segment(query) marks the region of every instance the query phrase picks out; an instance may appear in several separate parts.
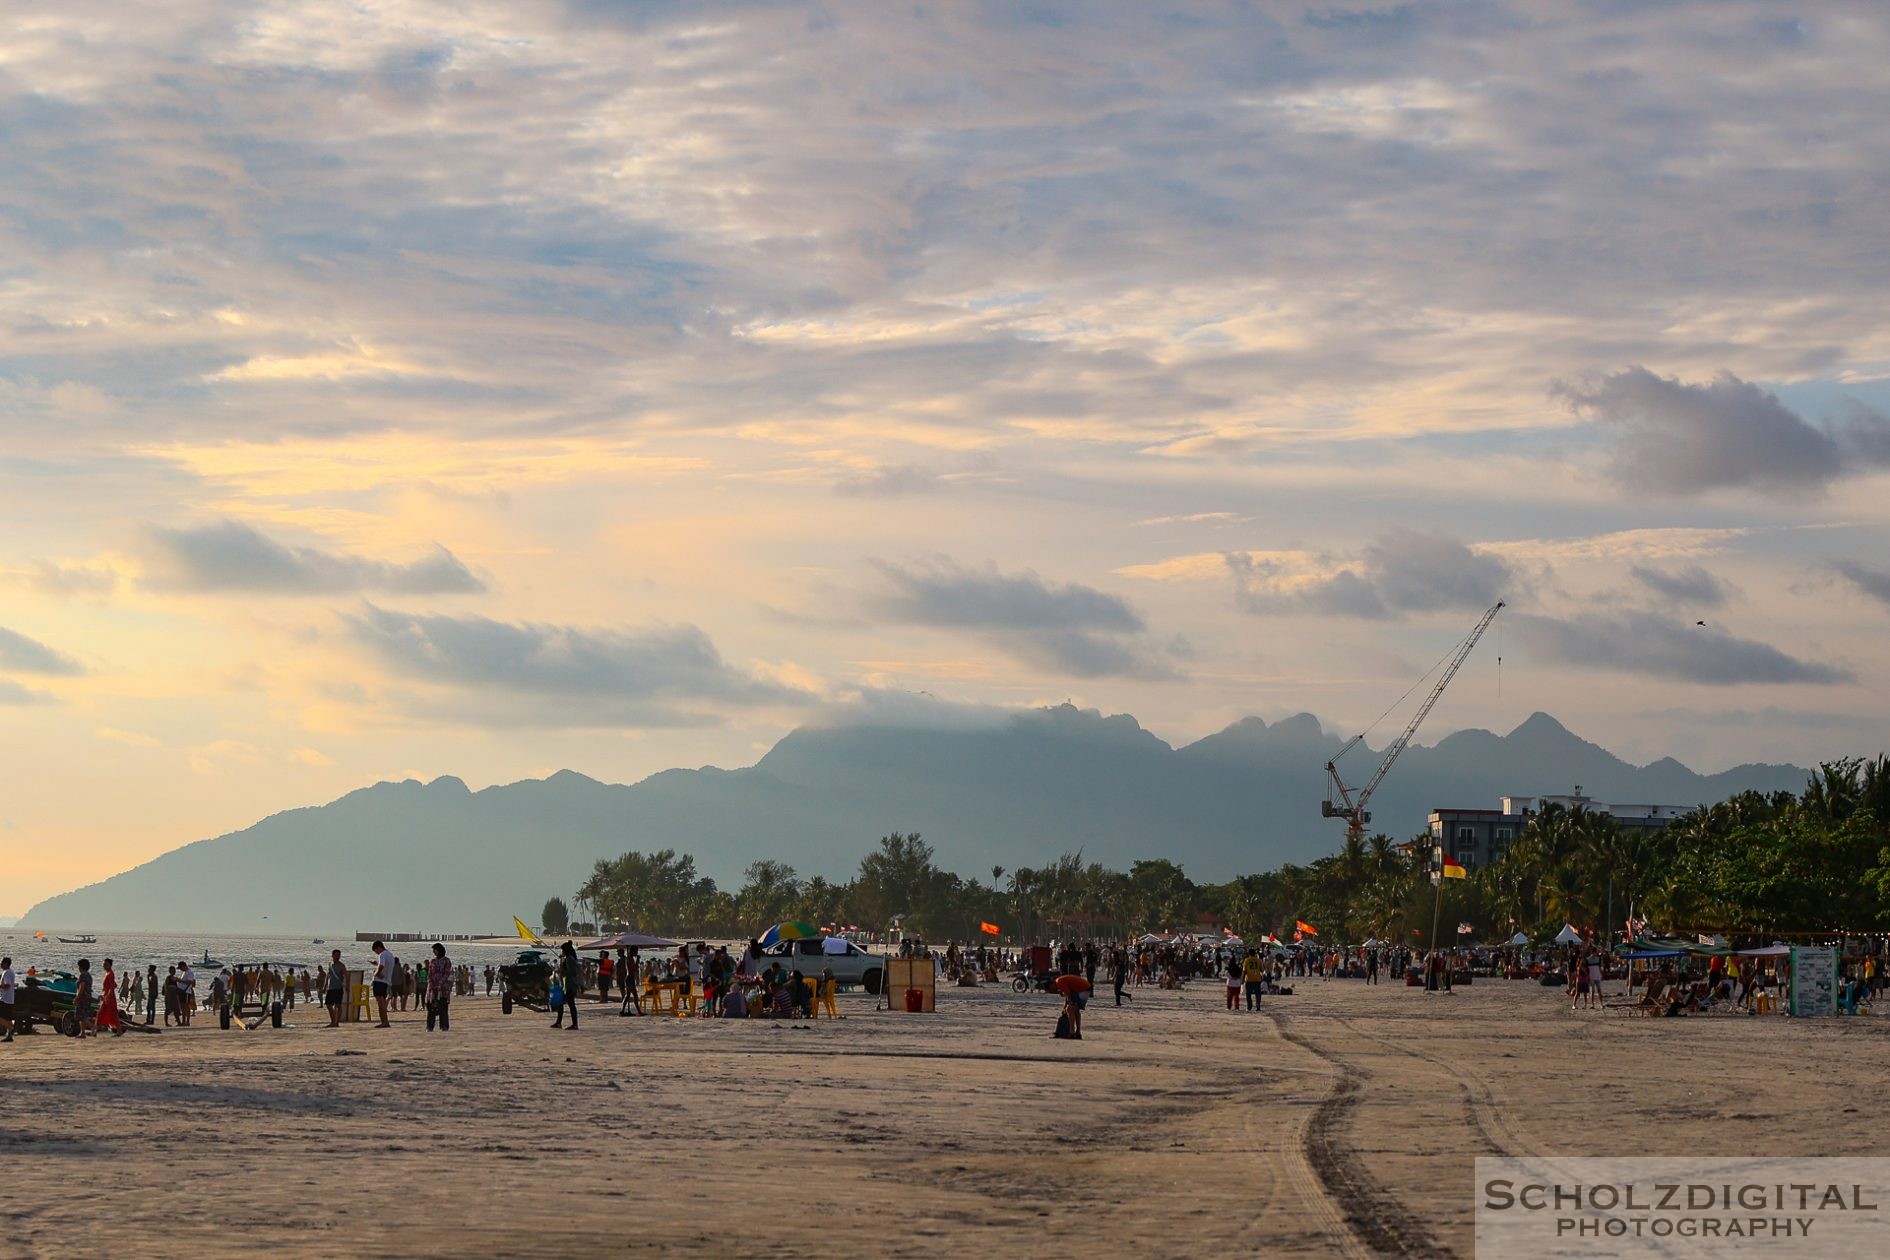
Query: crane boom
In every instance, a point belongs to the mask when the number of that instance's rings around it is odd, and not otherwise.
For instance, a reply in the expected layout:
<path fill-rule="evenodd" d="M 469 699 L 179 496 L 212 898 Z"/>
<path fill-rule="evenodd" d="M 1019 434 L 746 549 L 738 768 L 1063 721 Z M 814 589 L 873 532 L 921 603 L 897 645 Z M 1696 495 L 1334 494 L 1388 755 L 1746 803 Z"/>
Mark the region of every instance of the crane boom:
<path fill-rule="evenodd" d="M 1347 822 L 1348 838 L 1361 836 L 1371 817 L 1365 806 L 1466 660 L 1505 603 L 1499 601 L 1487 611 L 1452 656 L 1438 681 L 1399 735 L 1389 746 L 1376 771 L 1362 787 L 1354 789 L 1344 783 L 1336 767 L 1337 760 L 1364 740 L 1364 735 L 1355 736 L 1325 765 L 1331 790 L 1322 807 L 1322 816 L 1344 818 Z M 1331 798 L 1335 793 L 1341 802 L 1335 805 Z"/>

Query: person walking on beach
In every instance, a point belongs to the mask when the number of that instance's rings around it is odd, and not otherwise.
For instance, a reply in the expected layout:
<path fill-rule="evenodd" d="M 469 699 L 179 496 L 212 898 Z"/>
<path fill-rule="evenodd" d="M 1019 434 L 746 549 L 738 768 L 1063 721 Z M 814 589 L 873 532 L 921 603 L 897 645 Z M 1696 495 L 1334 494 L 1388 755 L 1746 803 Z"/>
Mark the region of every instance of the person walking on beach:
<path fill-rule="evenodd" d="M 1267 964 L 1258 950 L 1248 954 L 1242 966 L 1242 972 L 1245 988 L 1247 1011 L 1256 1011 L 1260 1010 L 1266 979 Z"/>
<path fill-rule="evenodd" d="M 145 1015 L 144 1025 L 150 1026 L 154 1023 L 158 1006 L 162 998 L 161 987 L 154 964 L 149 964 L 146 972 Z"/>
<path fill-rule="evenodd" d="M 1241 993 L 1244 981 L 1244 970 L 1241 960 L 1230 956 L 1226 966 L 1225 977 L 1225 1008 L 1229 1011 L 1239 1010 Z"/>
<path fill-rule="evenodd" d="M 379 1019 L 377 1027 L 386 1028 L 391 1026 L 388 1019 L 388 1000 L 393 983 L 398 960 L 382 941 L 377 940 L 371 945 L 376 961 L 375 977 L 372 983 L 372 992 L 377 1004 Z"/>
<path fill-rule="evenodd" d="M 122 1035 L 123 1029 L 120 1021 L 117 978 L 113 959 L 107 958 L 104 963 L 98 1027 L 112 1031 L 116 1035 Z"/>
<path fill-rule="evenodd" d="M 326 979 L 324 1001 L 329 1017 L 329 1027 L 341 1026 L 347 977 L 347 970 L 342 960 L 341 952 L 338 948 L 331 951 L 331 961 L 325 973 Z"/>
<path fill-rule="evenodd" d="M 1378 984 L 1379 968 L 1379 952 L 1374 949 L 1367 951 L 1366 962 L 1366 976 L 1368 984 L 1373 985 Z"/>
<path fill-rule="evenodd" d="M 74 1012 L 80 1024 L 80 1037 L 94 1036 L 96 1031 L 95 1014 L 94 983 L 89 959 L 82 959 L 77 962 L 78 972 L 74 1000 Z"/>
<path fill-rule="evenodd" d="M 562 946 L 557 978 L 561 986 L 562 1002 L 556 1008 L 557 1019 L 553 1027 L 562 1027 L 565 1011 L 569 1010 L 571 1031 L 578 1028 L 578 1017 L 576 1001 L 580 978 L 579 960 L 572 942 L 567 940 Z"/>
<path fill-rule="evenodd" d="M 1127 952 L 1118 946 L 1112 953 L 1112 982 L 1115 1004 L 1118 1007 L 1122 1006 L 1125 996 L 1132 997 L 1124 991 L 1129 975 L 1130 966 Z"/>
<path fill-rule="evenodd" d="M 14 1041 L 13 1022 L 17 982 L 12 965 L 12 961 L 10 957 L 0 957 L 0 1028 L 4 1033 L 0 1041 L 9 1042 Z"/>
<path fill-rule="evenodd" d="M 436 1019 L 441 1033 L 449 1029 L 449 1003 L 453 992 L 454 968 L 442 943 L 436 942 L 432 946 L 433 958 L 425 964 L 426 972 L 425 998 L 427 1014 L 427 1031 L 433 1031 Z"/>

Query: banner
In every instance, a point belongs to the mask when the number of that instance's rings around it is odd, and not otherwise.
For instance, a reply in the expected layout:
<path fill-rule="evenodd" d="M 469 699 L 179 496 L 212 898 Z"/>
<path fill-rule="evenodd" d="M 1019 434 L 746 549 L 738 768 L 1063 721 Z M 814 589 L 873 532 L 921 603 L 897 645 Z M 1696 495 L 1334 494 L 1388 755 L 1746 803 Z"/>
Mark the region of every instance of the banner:
<path fill-rule="evenodd" d="M 1296 927 L 1299 933 L 1309 936 L 1317 936 L 1318 932 L 1312 925 L 1304 921 L 1296 920 Z"/>
<path fill-rule="evenodd" d="M 1789 997 L 1789 1012 L 1794 1016 L 1824 1016 L 1836 1014 L 1837 981 L 1836 951 L 1829 947 L 1795 947 L 1791 949 L 1791 979 Z"/>
<path fill-rule="evenodd" d="M 1000 935 L 1000 930 L 999 925 L 993 923 L 980 921 L 980 930 L 985 934 L 995 936 Z"/>

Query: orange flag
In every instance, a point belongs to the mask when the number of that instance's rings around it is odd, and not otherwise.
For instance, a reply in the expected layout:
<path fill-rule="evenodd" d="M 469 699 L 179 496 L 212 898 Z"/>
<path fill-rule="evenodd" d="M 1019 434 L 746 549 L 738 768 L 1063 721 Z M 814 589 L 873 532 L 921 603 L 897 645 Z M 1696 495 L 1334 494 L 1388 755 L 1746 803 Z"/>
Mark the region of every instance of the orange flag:
<path fill-rule="evenodd" d="M 1318 932 L 1312 925 L 1304 921 L 1296 920 L 1296 926 L 1299 931 L 1309 936 L 1317 936 Z"/>
<path fill-rule="evenodd" d="M 980 926 L 981 931 L 985 934 L 996 936 L 1000 934 L 1000 929 L 998 925 L 993 923 L 981 921 Z"/>

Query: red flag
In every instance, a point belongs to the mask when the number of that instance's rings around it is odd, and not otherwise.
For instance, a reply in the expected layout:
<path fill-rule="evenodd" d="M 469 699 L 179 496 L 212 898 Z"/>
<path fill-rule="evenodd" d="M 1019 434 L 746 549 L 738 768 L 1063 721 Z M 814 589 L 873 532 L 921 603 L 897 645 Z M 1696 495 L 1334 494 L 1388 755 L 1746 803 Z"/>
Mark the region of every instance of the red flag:
<path fill-rule="evenodd" d="M 1301 932 L 1308 936 L 1317 936 L 1318 932 L 1314 926 L 1304 921 L 1296 920 L 1296 928 Z"/>
<path fill-rule="evenodd" d="M 1299 943 L 1303 941 L 1304 937 L 1304 932 L 1296 931 L 1293 935 L 1293 939 L 1295 943 Z"/>
<path fill-rule="evenodd" d="M 980 926 L 981 931 L 985 934 L 996 936 L 1000 934 L 1000 929 L 998 925 L 993 923 L 981 921 Z"/>

